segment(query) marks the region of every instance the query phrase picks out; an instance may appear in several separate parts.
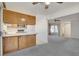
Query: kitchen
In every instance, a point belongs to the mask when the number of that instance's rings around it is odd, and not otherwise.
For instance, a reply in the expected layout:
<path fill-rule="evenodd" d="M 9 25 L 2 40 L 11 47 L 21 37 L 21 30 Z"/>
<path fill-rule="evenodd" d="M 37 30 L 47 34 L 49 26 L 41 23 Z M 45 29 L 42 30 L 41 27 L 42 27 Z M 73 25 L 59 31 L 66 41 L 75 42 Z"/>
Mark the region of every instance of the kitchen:
<path fill-rule="evenodd" d="M 30 2 L 24 2 L 26 3 L 21 2 L 17 3 L 19 2 L 12 3 L 14 2 L 6 2 L 4 3 L 3 14 L 3 20 L 2 24 L 3 28 L 2 27 L 3 33 L 3 37 L 2 42 L 3 40 L 2 46 L 3 44 L 2 49 L 3 47 L 2 52 L 3 50 L 2 55 L 6 55 L 14 52 L 22 51 L 24 49 L 28 50 L 26 49 L 28 48 L 35 47 L 40 45 L 48 43 L 48 26 L 47 28 L 48 24 L 47 19 L 45 15 L 40 15 L 39 13 L 43 12 L 39 10 L 41 9 L 36 8 L 38 7 L 36 6 L 35 6 Z M 38 14 L 37 11 L 40 11 Z M 22 7 L 17 7 L 20 6 Z"/>
<path fill-rule="evenodd" d="M 5 55 L 7 53 L 19 50 L 26 48 L 31 47 L 36 45 L 36 34 L 35 29 L 36 17 L 34 16 L 29 15 L 20 13 L 13 11 L 5 9 L 3 11 L 3 55 Z"/>

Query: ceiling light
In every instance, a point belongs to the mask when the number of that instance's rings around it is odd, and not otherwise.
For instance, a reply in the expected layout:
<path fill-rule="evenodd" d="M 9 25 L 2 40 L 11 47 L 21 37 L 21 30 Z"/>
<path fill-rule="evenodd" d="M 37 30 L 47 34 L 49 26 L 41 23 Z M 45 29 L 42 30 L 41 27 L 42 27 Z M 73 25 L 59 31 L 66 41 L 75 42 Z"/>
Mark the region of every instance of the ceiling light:
<path fill-rule="evenodd" d="M 49 2 L 45 2 L 46 5 L 49 5 L 51 3 Z"/>

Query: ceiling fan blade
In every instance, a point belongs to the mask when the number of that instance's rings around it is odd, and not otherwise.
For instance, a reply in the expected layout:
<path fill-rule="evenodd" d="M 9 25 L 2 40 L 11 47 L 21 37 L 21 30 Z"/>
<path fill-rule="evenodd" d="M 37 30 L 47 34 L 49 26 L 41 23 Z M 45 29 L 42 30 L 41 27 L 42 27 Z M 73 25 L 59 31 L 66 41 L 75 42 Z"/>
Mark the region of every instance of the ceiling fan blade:
<path fill-rule="evenodd" d="M 45 9 L 48 9 L 50 7 L 47 5 L 45 5 Z"/>
<path fill-rule="evenodd" d="M 62 4 L 64 2 L 58 2 L 56 3 Z"/>
<path fill-rule="evenodd" d="M 3 6 L 3 8 L 7 9 L 6 8 L 6 6 L 5 2 L 2 2 Z"/>
<path fill-rule="evenodd" d="M 55 22 L 59 21 L 61 21 L 56 19 L 54 20 Z"/>
<path fill-rule="evenodd" d="M 34 2 L 31 4 L 35 5 L 39 3 L 40 2 Z"/>

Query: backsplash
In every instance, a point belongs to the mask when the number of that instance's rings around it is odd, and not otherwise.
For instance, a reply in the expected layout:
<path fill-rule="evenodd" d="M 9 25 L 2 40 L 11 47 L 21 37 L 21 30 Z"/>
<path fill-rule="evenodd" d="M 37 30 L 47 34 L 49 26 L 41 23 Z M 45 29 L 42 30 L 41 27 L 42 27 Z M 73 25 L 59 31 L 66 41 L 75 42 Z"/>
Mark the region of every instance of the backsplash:
<path fill-rule="evenodd" d="M 35 32 L 35 25 L 26 25 L 26 27 L 23 27 L 24 28 L 12 27 L 10 26 L 10 27 L 7 26 L 8 24 L 7 25 L 4 25 L 4 32 L 9 33 L 10 34 L 11 33 L 12 34 L 16 33 L 18 30 L 23 29 L 24 30 L 24 33 L 29 33 L 29 32 L 32 32 L 32 33 Z M 10 24 L 9 25 L 10 25 Z"/>
<path fill-rule="evenodd" d="M 27 29 L 26 27 L 25 31 L 30 32 L 35 32 L 35 25 L 27 25 Z"/>

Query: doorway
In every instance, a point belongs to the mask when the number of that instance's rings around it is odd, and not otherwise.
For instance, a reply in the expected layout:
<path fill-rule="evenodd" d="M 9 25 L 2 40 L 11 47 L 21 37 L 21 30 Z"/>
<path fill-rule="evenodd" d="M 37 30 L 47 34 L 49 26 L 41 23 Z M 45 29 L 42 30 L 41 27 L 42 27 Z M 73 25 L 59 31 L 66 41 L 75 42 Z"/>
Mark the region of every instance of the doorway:
<path fill-rule="evenodd" d="M 61 36 L 67 38 L 71 37 L 71 22 L 61 22 L 61 27 L 60 32 Z"/>

